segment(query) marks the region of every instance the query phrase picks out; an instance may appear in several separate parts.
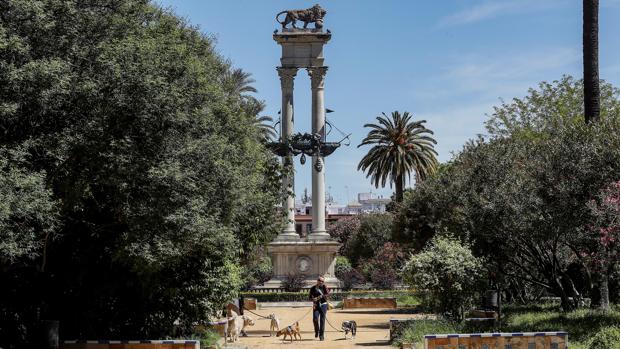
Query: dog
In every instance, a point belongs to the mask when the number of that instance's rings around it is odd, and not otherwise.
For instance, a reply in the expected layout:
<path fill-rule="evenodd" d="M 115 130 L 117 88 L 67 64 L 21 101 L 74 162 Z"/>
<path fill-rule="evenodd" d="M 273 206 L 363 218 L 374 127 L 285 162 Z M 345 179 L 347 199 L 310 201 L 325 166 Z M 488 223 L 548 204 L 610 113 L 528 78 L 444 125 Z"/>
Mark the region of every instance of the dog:
<path fill-rule="evenodd" d="M 254 320 L 250 317 L 246 315 L 240 316 L 233 312 L 231 318 L 228 318 L 227 328 L 227 332 L 226 334 L 230 342 L 236 342 L 239 338 L 239 337 L 244 331 L 247 326 L 252 326 L 255 324 Z"/>
<path fill-rule="evenodd" d="M 279 320 L 274 313 L 272 313 L 267 317 L 271 320 L 270 327 L 270 337 L 274 335 L 276 332 L 280 330 L 280 322 Z"/>
<path fill-rule="evenodd" d="M 345 339 L 347 339 L 347 335 L 350 331 L 352 335 L 352 339 L 354 339 L 356 335 L 356 329 L 357 327 L 356 322 L 351 320 L 352 321 L 343 321 L 342 324 L 342 330 L 344 331 L 345 335 Z"/>
<path fill-rule="evenodd" d="M 276 332 L 276 337 L 283 335 L 283 341 L 285 341 L 287 336 L 291 337 L 290 338 L 291 344 L 293 341 L 293 337 L 297 341 L 297 336 L 301 342 L 301 336 L 300 332 L 299 321 L 294 324 L 286 327 Z"/>

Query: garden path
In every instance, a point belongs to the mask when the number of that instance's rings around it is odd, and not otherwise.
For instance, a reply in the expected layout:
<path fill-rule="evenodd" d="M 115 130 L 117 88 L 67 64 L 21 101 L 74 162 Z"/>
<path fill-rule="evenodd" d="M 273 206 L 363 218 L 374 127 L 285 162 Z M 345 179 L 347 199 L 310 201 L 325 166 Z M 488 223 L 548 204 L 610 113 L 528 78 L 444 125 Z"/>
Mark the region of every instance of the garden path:
<path fill-rule="evenodd" d="M 366 348 L 389 348 L 389 318 L 409 318 L 421 316 L 414 314 L 400 314 L 397 309 L 362 309 L 332 310 L 328 312 L 328 319 L 336 328 L 340 329 L 341 323 L 346 320 L 355 320 L 358 326 L 358 331 L 355 339 L 344 339 L 344 334 L 335 330 L 326 323 L 325 341 L 321 342 L 314 338 L 314 333 L 311 313 L 308 312 L 309 307 L 274 307 L 254 310 L 256 314 L 267 316 L 274 312 L 281 322 L 281 326 L 288 326 L 294 321 L 307 314 L 300 322 L 302 334 L 302 340 L 291 343 L 282 341 L 281 337 L 269 336 L 270 319 L 260 319 L 256 316 L 246 311 L 246 315 L 250 315 L 256 322 L 255 326 L 247 328 L 248 337 L 241 337 L 238 344 L 252 349 L 273 348 L 293 349 L 298 348 L 323 348 L 327 349 Z"/>

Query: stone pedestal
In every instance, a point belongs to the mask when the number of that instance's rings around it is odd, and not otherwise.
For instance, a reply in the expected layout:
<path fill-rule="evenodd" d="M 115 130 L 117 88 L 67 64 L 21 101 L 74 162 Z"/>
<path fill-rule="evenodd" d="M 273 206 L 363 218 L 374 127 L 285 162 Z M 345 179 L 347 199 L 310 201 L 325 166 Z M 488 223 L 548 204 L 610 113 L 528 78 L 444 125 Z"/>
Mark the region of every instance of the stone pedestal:
<path fill-rule="evenodd" d="M 335 258 L 340 246 L 339 242 L 333 241 L 328 241 L 312 242 L 308 241 L 290 242 L 276 242 L 269 243 L 267 249 L 271 257 L 273 268 L 273 278 L 264 284 L 263 288 L 281 288 L 282 282 L 290 274 L 301 274 L 305 276 L 306 280 L 306 287 L 310 287 L 315 284 L 318 276 L 324 276 L 326 285 L 331 288 L 340 288 L 340 283 L 335 274 Z"/>

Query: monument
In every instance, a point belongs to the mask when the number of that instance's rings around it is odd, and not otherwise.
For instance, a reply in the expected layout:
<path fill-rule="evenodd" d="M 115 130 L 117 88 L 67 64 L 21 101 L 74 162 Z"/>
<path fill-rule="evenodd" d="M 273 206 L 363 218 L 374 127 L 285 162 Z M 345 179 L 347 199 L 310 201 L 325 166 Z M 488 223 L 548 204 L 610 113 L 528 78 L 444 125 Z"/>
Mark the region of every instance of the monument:
<path fill-rule="evenodd" d="M 264 284 L 263 288 L 281 288 L 284 280 L 291 274 L 300 274 L 304 276 L 308 287 L 313 284 L 319 275 L 323 275 L 328 286 L 334 288 L 340 287 L 340 283 L 334 272 L 336 254 L 340 246 L 326 231 L 325 218 L 325 167 L 324 158 L 334 152 L 340 143 L 326 142 L 325 122 L 324 81 L 328 68 L 324 65 L 323 46 L 332 38 L 329 30 L 323 32 L 323 19 L 326 13 L 318 4 L 309 9 L 281 11 L 275 18 L 282 26 L 282 32 L 274 31 L 273 38 L 282 48 L 281 64 L 277 69 L 281 84 L 282 97 L 281 118 L 281 139 L 268 145 L 281 158 L 284 171 L 282 183 L 283 189 L 287 194 L 283 202 L 283 210 L 286 217 L 285 229 L 267 246 L 273 264 L 273 278 Z M 312 230 L 305 239 L 295 231 L 295 209 L 293 160 L 295 155 L 301 155 L 300 160 L 304 165 L 307 154 L 312 160 Z M 294 80 L 299 69 L 306 69 L 311 79 L 312 113 L 312 133 L 294 134 Z M 296 21 L 304 22 L 304 28 L 297 28 Z M 315 28 L 307 28 L 309 23 L 314 23 Z M 283 14 L 287 14 L 284 19 L 280 20 Z"/>

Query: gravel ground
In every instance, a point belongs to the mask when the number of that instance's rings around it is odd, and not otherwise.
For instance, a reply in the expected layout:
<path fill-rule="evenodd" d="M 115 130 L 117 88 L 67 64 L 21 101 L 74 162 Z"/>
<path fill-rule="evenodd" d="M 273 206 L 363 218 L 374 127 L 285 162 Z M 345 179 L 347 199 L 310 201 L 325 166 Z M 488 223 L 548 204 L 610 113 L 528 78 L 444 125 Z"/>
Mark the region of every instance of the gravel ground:
<path fill-rule="evenodd" d="M 340 349 L 349 348 L 390 348 L 389 340 L 389 318 L 413 318 L 421 315 L 403 314 L 395 309 L 367 309 L 333 310 L 329 311 L 327 318 L 339 331 L 342 322 L 346 320 L 355 320 L 359 329 L 355 339 L 350 339 L 350 335 L 344 340 L 344 333 L 340 332 L 326 324 L 325 340 L 322 342 L 314 338 L 314 333 L 312 321 L 312 315 L 309 311 L 310 307 L 274 307 L 259 309 L 252 312 L 266 317 L 271 313 L 275 313 L 280 320 L 281 326 L 288 326 L 298 319 L 300 324 L 302 340 L 291 343 L 288 339 L 285 343 L 280 337 L 270 337 L 269 330 L 270 320 L 261 318 L 246 311 L 245 315 L 250 315 L 256 322 L 255 326 L 247 328 L 248 337 L 242 337 L 236 345 L 253 349 L 264 348 L 336 348 Z"/>

